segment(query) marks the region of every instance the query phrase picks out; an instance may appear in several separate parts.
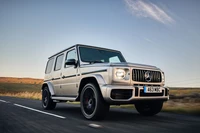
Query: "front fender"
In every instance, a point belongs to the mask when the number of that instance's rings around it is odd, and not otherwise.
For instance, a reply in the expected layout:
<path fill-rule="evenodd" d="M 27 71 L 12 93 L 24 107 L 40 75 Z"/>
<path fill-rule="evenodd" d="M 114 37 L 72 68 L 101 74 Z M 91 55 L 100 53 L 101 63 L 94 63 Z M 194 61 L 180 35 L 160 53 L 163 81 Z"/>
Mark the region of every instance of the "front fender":
<path fill-rule="evenodd" d="M 103 75 L 97 74 L 89 74 L 91 75 L 83 76 L 80 82 L 80 84 L 83 79 L 91 78 L 95 78 L 99 86 L 100 90 L 102 94 L 103 97 L 106 93 L 106 91 L 105 87 L 102 87 L 107 84 L 103 77 L 101 76 Z"/>
<path fill-rule="evenodd" d="M 97 74 L 89 74 L 91 75 L 83 76 L 82 79 L 88 78 L 92 78 L 91 77 L 95 78 L 97 82 L 99 85 L 100 86 L 107 84 L 102 76 L 103 75 Z"/>

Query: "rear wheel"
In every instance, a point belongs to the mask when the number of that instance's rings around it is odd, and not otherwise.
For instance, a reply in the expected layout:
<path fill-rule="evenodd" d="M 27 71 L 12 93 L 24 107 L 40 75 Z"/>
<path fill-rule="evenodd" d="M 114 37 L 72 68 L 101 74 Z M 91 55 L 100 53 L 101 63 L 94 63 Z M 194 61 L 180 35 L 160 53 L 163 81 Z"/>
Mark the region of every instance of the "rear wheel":
<path fill-rule="evenodd" d="M 163 102 L 156 102 L 158 101 L 154 102 L 152 101 L 150 102 L 144 102 L 136 103 L 135 106 L 136 110 L 142 115 L 147 116 L 151 116 L 155 115 L 161 111 L 163 104 Z"/>
<path fill-rule="evenodd" d="M 51 100 L 51 95 L 49 91 L 48 87 L 45 87 L 42 91 L 42 107 L 47 110 L 51 110 L 55 108 L 56 106 L 56 102 L 53 102 L 52 98 Z"/>
<path fill-rule="evenodd" d="M 104 99 L 103 99 L 101 94 L 97 85 L 92 83 L 89 83 L 85 85 L 81 93 L 80 102 L 81 100 L 81 109 L 82 113 L 86 119 L 92 120 L 103 119 L 106 115 L 109 110 L 109 105 L 105 103 Z"/>

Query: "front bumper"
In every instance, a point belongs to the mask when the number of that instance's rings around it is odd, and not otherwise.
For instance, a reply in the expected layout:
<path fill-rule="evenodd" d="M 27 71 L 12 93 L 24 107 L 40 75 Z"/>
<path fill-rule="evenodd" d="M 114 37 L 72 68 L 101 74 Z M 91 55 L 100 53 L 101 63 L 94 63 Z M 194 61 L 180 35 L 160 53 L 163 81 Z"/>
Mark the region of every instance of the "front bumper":
<path fill-rule="evenodd" d="M 144 91 L 143 86 L 129 86 L 111 85 L 105 85 L 100 87 L 101 89 L 102 95 L 105 101 L 110 104 L 124 104 L 135 103 L 141 101 L 149 100 L 154 101 L 154 100 L 161 101 L 165 101 L 169 100 L 169 89 L 165 87 L 160 87 L 161 91 L 161 93 L 144 93 Z"/>

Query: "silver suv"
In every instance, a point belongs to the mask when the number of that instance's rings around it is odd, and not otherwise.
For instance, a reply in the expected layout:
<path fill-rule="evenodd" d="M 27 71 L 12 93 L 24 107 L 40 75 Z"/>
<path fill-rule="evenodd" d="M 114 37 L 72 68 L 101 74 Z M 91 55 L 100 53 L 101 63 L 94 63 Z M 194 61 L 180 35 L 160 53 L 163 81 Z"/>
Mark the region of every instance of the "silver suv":
<path fill-rule="evenodd" d="M 131 63 L 127 63 L 120 51 L 90 46 L 85 45 L 77 44 L 58 53 L 50 57 L 49 57 L 46 68 L 44 82 L 42 88 L 42 105 L 44 109 L 53 109 L 56 107 L 56 103 L 60 102 L 73 101 L 80 101 L 81 109 L 82 113 L 84 117 L 91 120 L 104 118 L 108 112 L 111 105 L 134 104 L 136 109 L 139 113 L 143 115 L 150 116 L 154 115 L 160 112 L 163 106 L 163 102 L 169 100 L 169 89 L 164 87 L 165 79 L 164 72 L 158 68 L 154 66 Z"/>

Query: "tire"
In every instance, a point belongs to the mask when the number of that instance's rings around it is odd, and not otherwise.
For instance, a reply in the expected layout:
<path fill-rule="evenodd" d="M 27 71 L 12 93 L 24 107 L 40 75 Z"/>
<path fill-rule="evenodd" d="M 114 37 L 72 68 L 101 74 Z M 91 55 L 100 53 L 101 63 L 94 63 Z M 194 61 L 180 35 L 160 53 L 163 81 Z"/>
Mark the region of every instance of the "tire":
<path fill-rule="evenodd" d="M 42 107 L 46 110 L 50 110 L 55 109 L 56 105 L 56 102 L 53 102 L 52 98 L 51 100 L 51 95 L 49 91 L 48 87 L 44 87 L 44 89 L 42 91 Z"/>
<path fill-rule="evenodd" d="M 81 111 L 84 117 L 89 120 L 97 120 L 104 119 L 106 115 L 109 111 L 109 107 L 111 107 L 106 103 L 105 102 L 102 96 L 98 86 L 96 84 L 92 83 L 87 83 L 89 84 L 86 84 L 81 92 L 80 100 L 81 104 Z"/>
<path fill-rule="evenodd" d="M 152 101 L 150 102 L 140 102 L 135 104 L 135 107 L 138 112 L 142 115 L 147 116 L 153 116 L 157 114 L 161 111 L 163 104 L 163 102 L 156 102 L 158 101 L 154 102 Z"/>

